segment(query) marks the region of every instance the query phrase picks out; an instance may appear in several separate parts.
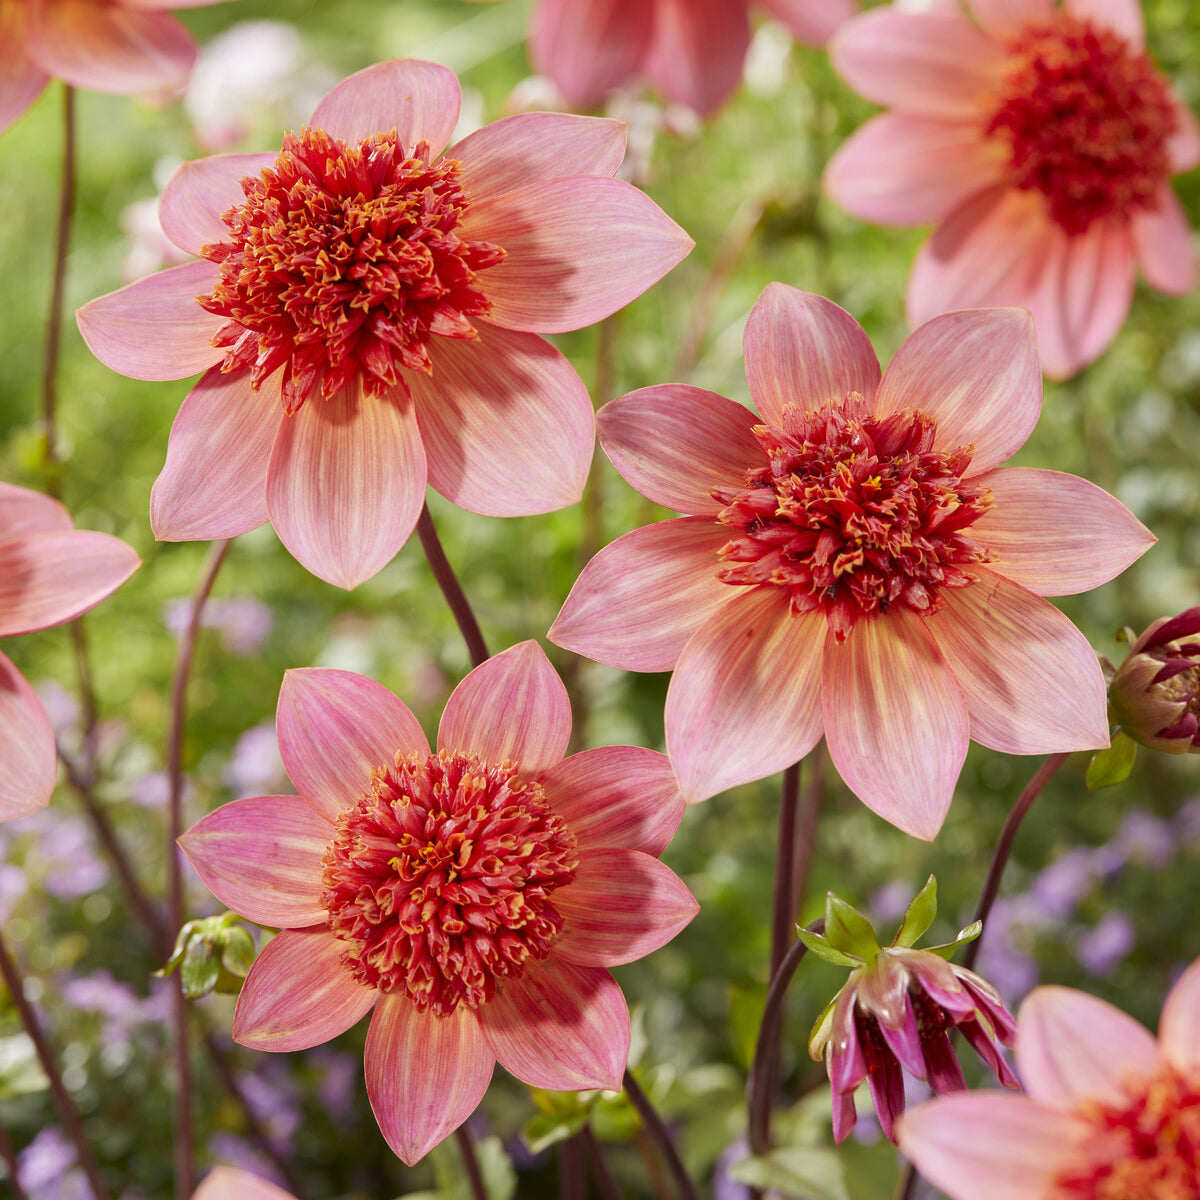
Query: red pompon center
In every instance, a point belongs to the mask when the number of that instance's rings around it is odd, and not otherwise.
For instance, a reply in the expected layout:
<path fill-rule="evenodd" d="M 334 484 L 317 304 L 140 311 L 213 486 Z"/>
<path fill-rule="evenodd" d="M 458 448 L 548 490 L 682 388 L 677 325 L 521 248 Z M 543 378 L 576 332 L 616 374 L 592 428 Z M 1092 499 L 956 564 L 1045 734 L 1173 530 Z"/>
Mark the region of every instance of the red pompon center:
<path fill-rule="evenodd" d="M 967 586 L 974 578 L 963 568 L 989 559 L 985 548 L 964 533 L 992 504 L 987 487 L 962 481 L 974 451 L 970 445 L 947 451 L 933 449 L 937 424 L 927 412 L 907 410 L 885 416 L 856 416 L 865 407 L 861 395 L 806 411 L 793 404 L 785 407 L 782 428 L 759 425 L 753 430 L 769 462 L 746 473 L 746 490 L 714 489 L 711 495 L 726 506 L 717 519 L 732 529 L 731 539 L 720 551 L 719 579 L 734 585 L 773 585 L 787 589 L 791 612 L 798 614 L 821 609 L 837 639 L 844 640 L 861 617 L 887 613 L 896 605 L 927 615 L 943 605 L 939 589 Z"/>
<path fill-rule="evenodd" d="M 397 386 L 406 390 L 399 368 L 432 372 L 427 346 L 432 335 L 462 338 L 478 336 L 470 318 L 486 316 L 493 307 L 479 284 L 478 273 L 503 261 L 504 250 L 487 242 L 464 240 L 456 232 L 468 207 L 455 160 L 432 161 L 426 141 L 406 150 L 393 131 L 350 145 L 319 129 L 304 128 L 299 135 L 288 134 L 273 165 L 241 181 L 245 201 L 222 214 L 230 239 L 203 248 L 204 257 L 221 266 L 214 293 L 198 300 L 205 310 L 227 319 L 212 342 L 227 349 L 222 369 L 227 372 L 249 368 L 253 388 L 283 367 L 282 393 L 287 412 L 295 412 L 316 389 L 326 399 L 359 377 L 366 394 L 377 396 Z"/>
<path fill-rule="evenodd" d="M 529 959 L 545 960 L 564 923 L 549 897 L 556 889 L 572 882 L 578 863 L 575 837 L 550 807 L 539 784 L 522 780 L 514 763 L 486 764 L 475 755 L 442 751 L 434 755 L 397 755 L 393 766 L 373 770 L 368 794 L 338 817 L 336 834 L 324 856 L 321 902 L 328 912 L 331 931 L 343 942 L 342 962 L 361 983 L 386 993 L 405 992 L 421 1010 L 447 1017 L 461 1003 L 473 1008 L 492 1000 L 500 977 L 519 978 Z"/>
<path fill-rule="evenodd" d="M 1009 54 L 998 93 L 991 100 L 986 132 L 1007 144 L 1012 182 L 1021 189 L 1036 189 L 1045 195 L 1051 217 L 1070 235 L 1082 234 L 1093 222 L 1111 217 L 1127 219 L 1137 211 L 1156 207 L 1159 188 L 1171 176 L 1167 142 L 1180 121 L 1167 83 L 1149 58 L 1114 31 L 1061 11 L 1048 21 L 1028 24 L 1008 45 Z"/>

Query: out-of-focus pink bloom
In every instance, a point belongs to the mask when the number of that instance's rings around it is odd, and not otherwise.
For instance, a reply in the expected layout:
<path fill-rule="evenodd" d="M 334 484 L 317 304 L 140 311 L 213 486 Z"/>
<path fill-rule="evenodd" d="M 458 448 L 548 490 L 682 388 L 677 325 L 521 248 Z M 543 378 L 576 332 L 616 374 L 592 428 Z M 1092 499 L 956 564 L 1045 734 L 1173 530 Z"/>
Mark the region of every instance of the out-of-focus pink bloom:
<path fill-rule="evenodd" d="M 1043 986 L 1034 990 L 1019 1010 L 1015 1059 L 1027 1096 L 977 1092 L 937 1098 L 912 1110 L 899 1123 L 899 1145 L 921 1173 L 954 1200 L 1066 1200 L 1078 1197 L 1148 1197 L 1193 1200 L 1200 1192 L 1200 959 L 1185 970 L 1164 1003 L 1157 1040 L 1137 1021 L 1105 1002 L 1073 989 Z"/>
<path fill-rule="evenodd" d="M 383 686 L 355 673 L 318 669 L 288 672 L 276 715 L 281 753 L 300 795 L 235 800 L 203 819 L 180 839 L 186 854 L 215 895 L 246 918 L 282 929 L 252 967 L 238 1001 L 232 1032 L 239 1043 L 263 1050 L 298 1050 L 328 1041 L 374 1009 L 364 1055 L 368 1095 L 384 1136 L 403 1161 L 414 1162 L 469 1117 L 486 1089 L 496 1061 L 532 1086 L 557 1089 L 619 1088 L 629 1049 L 629 1014 L 608 966 L 635 960 L 664 944 L 694 916 L 697 903 L 659 857 L 680 821 L 683 805 L 666 756 L 631 747 L 604 747 L 563 759 L 572 723 L 565 689 L 537 644 L 527 641 L 477 667 L 454 691 L 445 708 L 434 753 L 410 710 Z"/>
<path fill-rule="evenodd" d="M 623 155 L 625 129 L 616 122 L 553 113 L 519 114 L 491 124 L 441 154 L 458 118 L 461 94 L 455 74 L 435 63 L 407 60 L 381 63 L 343 81 L 319 103 L 309 127 L 285 137 L 281 153 L 219 155 L 183 166 L 167 186 L 159 212 L 165 232 L 199 260 L 138 281 L 79 310 L 79 326 L 95 354 L 117 371 L 141 379 L 174 379 L 205 371 L 177 415 L 151 502 L 151 524 L 160 540 L 233 537 L 270 519 L 285 546 L 314 574 L 349 589 L 380 570 L 407 540 L 421 511 L 427 481 L 455 503 L 484 515 L 513 516 L 558 509 L 579 499 L 594 447 L 594 420 L 586 388 L 566 359 L 538 335 L 589 326 L 643 293 L 691 249 L 691 239 L 642 192 L 612 177 Z"/>
<path fill-rule="evenodd" d="M 1168 181 L 1200 163 L 1200 132 L 1192 115 L 1146 55 L 1139 0 L 962 0 L 915 13 L 884 7 L 845 24 L 831 45 L 833 63 L 853 88 L 891 110 L 872 119 L 839 149 L 826 172 L 825 187 L 836 202 L 858 217 L 888 225 L 937 224 L 918 256 L 908 290 L 908 317 L 914 326 L 942 312 L 984 305 L 1019 305 L 1033 311 L 1044 370 L 1054 378 L 1070 377 L 1101 354 L 1124 322 L 1133 295 L 1135 262 L 1150 286 L 1172 295 L 1186 294 L 1197 285 L 1196 256 L 1186 216 Z"/>
<path fill-rule="evenodd" d="M 16 636 L 65 623 L 94 607 L 119 587 L 141 563 L 135 552 L 121 540 L 103 533 L 75 530 L 70 515 L 60 503 L 40 493 L 0 481 L 0 637 Z M 0 785 L 0 821 L 24 815 L 47 803 L 53 790 L 56 772 L 56 752 L 53 728 L 33 689 L 7 657 L 0 653 Z"/>
<path fill-rule="evenodd" d="M 1113 577 L 1152 544 L 1153 537 L 1119 502 L 1087 481 L 1056 471 L 998 466 L 1025 442 L 1040 413 L 1041 380 L 1031 319 L 1019 310 L 973 310 L 935 318 L 905 340 L 883 376 L 868 339 L 851 316 L 827 300 L 771 283 L 750 314 L 744 338 L 748 387 L 762 417 L 715 393 L 676 384 L 643 389 L 607 404 L 600 414 L 600 441 L 622 475 L 648 498 L 688 516 L 633 531 L 606 548 L 587 565 L 550 632 L 551 640 L 592 658 L 630 670 L 674 670 L 666 702 L 666 742 L 685 797 L 692 802 L 783 768 L 804 756 L 823 734 L 844 781 L 868 806 L 908 833 L 932 839 L 943 822 L 970 739 L 1008 754 L 1039 754 L 1108 745 L 1104 683 L 1096 656 L 1078 630 L 1041 596 L 1083 592 Z"/>
<path fill-rule="evenodd" d="M 225 1166 L 216 1166 L 204 1179 L 193 1194 L 193 1200 L 296 1200 L 290 1193 L 250 1172 Z"/>

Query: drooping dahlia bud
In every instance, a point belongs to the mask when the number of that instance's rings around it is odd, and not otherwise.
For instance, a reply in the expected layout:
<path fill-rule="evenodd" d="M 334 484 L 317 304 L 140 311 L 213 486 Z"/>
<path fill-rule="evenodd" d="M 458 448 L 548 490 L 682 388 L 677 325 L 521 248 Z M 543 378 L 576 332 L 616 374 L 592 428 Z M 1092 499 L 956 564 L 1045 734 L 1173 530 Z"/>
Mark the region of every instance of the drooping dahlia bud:
<path fill-rule="evenodd" d="M 852 967 L 851 977 L 817 1019 L 808 1046 L 813 1059 L 824 1058 L 833 1093 L 833 1133 L 840 1145 L 856 1124 L 854 1091 L 867 1080 L 883 1133 L 894 1142 L 894 1125 L 905 1106 L 902 1068 L 940 1094 L 963 1090 L 967 1085 L 947 1032 L 956 1027 L 1005 1087 L 1020 1087 L 995 1043 L 1012 1046 L 1017 1027 L 994 988 L 974 972 L 946 961 L 956 948 L 980 935 L 980 922 L 963 929 L 953 943 L 917 950 L 912 945 L 930 926 L 936 914 L 936 880 L 932 876 L 911 904 L 893 944 L 881 948 L 868 920 L 831 892 L 827 895 L 825 935 L 802 930 L 799 935 L 811 951 L 833 964 Z"/>

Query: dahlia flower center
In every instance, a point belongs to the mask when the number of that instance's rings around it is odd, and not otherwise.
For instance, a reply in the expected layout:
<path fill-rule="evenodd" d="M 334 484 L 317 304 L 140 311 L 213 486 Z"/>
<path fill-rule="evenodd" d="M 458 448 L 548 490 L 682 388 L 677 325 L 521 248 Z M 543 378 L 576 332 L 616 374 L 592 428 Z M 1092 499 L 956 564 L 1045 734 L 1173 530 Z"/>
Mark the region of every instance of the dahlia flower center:
<path fill-rule="evenodd" d="M 745 489 L 713 489 L 712 496 L 725 505 L 717 520 L 731 528 L 731 538 L 720 551 L 719 579 L 733 585 L 771 585 L 785 589 L 793 614 L 822 610 L 834 635 L 843 641 L 859 619 L 888 613 L 896 605 L 927 615 L 942 606 L 941 589 L 967 586 L 973 580 L 964 567 L 989 559 L 986 550 L 964 533 L 991 505 L 989 489 L 963 480 L 974 450 L 970 445 L 947 451 L 934 449 L 936 424 L 924 410 L 907 410 L 881 417 L 853 415 L 864 407 L 862 397 L 852 393 L 845 402 L 834 401 L 814 410 L 786 405 L 781 429 L 760 424 L 754 431 L 768 464 L 747 470 Z"/>
<path fill-rule="evenodd" d="M 1156 193 L 1171 173 L 1167 142 L 1179 123 L 1168 86 L 1149 58 L 1115 32 L 1061 11 L 1048 21 L 1030 23 L 1008 43 L 1009 55 L 985 130 L 1007 146 L 1011 177 L 1017 187 L 1042 192 L 1052 218 L 1069 234 L 1082 234 L 1094 221 L 1110 217 L 1124 218 L 1156 204 Z"/>
<path fill-rule="evenodd" d="M 336 834 L 324 856 L 321 900 L 334 935 L 343 942 L 342 962 L 359 982 L 387 993 L 402 992 L 421 1010 L 447 1017 L 460 1003 L 475 1008 L 493 999 L 499 979 L 520 977 L 529 959 L 545 959 L 564 922 L 549 897 L 573 880 L 577 862 L 575 837 L 550 807 L 539 784 L 522 780 L 514 763 L 486 764 L 475 755 L 442 751 L 433 755 L 397 755 L 394 765 L 373 770 L 368 793 L 338 817 Z"/>
<path fill-rule="evenodd" d="M 479 283 L 478 273 L 501 262 L 505 251 L 487 242 L 465 240 L 456 232 L 468 208 L 455 160 L 432 161 L 426 141 L 406 150 L 393 130 L 350 145 L 319 129 L 287 135 L 273 166 L 241 181 L 245 200 L 222 214 L 230 239 L 203 247 L 203 256 L 221 267 L 214 293 L 199 300 L 202 308 L 227 319 L 212 340 L 215 346 L 227 348 L 222 369 L 227 372 L 249 368 L 253 388 L 283 367 L 282 395 L 288 412 L 293 412 L 317 389 L 327 398 L 359 377 L 367 394 L 378 396 L 397 385 L 407 391 L 399 368 L 431 372 L 428 344 L 433 335 L 462 338 L 478 336 L 469 318 L 484 316 L 493 308 Z"/>

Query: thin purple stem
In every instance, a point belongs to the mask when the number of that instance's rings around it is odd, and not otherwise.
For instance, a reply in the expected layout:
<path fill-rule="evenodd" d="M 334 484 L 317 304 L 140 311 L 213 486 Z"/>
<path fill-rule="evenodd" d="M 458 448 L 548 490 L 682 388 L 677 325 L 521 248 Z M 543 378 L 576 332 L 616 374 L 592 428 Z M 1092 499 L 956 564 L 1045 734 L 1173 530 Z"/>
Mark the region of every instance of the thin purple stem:
<path fill-rule="evenodd" d="M 28 1200 L 28 1196 L 21 1185 L 19 1177 L 16 1153 L 4 1125 L 0 1121 L 0 1155 L 6 1166 L 11 1198 L 15 1200 Z"/>
<path fill-rule="evenodd" d="M 587 1181 L 580 1144 L 575 1136 L 559 1142 L 557 1156 L 559 1200 L 587 1200 Z"/>
<path fill-rule="evenodd" d="M 455 1130 L 455 1136 L 473 1200 L 488 1200 L 488 1192 L 482 1174 L 475 1149 L 472 1135 L 465 1124 Z"/>
<path fill-rule="evenodd" d="M 490 657 L 478 623 L 458 580 L 446 556 L 435 529 L 426 502 L 417 521 L 417 532 L 431 570 L 451 610 L 466 644 L 473 666 L 479 666 Z"/>
<path fill-rule="evenodd" d="M 577 1136 L 586 1150 L 592 1167 L 593 1173 L 605 1200 L 623 1200 L 622 1194 L 605 1161 L 603 1150 L 590 1125 L 586 1124 Z"/>
<path fill-rule="evenodd" d="M 641 1118 L 644 1128 L 655 1144 L 674 1182 L 681 1200 L 699 1200 L 695 1187 L 679 1155 L 669 1131 L 646 1094 L 637 1082 L 631 1071 L 627 1069 L 624 1074 L 624 1090 Z"/>

